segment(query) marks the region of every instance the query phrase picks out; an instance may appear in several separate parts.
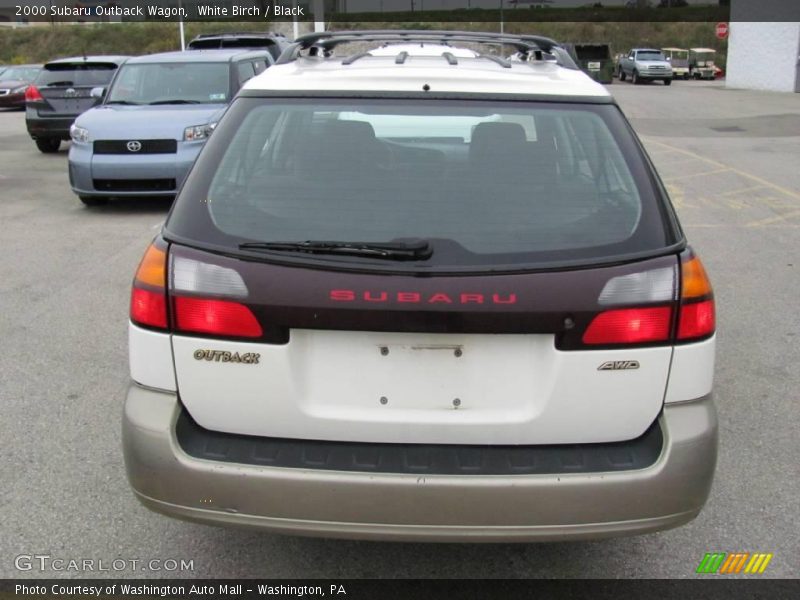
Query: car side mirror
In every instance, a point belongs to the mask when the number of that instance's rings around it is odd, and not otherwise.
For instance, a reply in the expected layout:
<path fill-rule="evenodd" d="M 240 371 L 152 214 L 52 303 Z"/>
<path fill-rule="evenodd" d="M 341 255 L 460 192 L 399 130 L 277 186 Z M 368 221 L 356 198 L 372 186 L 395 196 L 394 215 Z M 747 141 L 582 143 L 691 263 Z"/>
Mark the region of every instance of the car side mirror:
<path fill-rule="evenodd" d="M 95 87 L 91 89 L 90 93 L 90 97 L 97 99 L 103 99 L 106 91 L 104 87 Z"/>

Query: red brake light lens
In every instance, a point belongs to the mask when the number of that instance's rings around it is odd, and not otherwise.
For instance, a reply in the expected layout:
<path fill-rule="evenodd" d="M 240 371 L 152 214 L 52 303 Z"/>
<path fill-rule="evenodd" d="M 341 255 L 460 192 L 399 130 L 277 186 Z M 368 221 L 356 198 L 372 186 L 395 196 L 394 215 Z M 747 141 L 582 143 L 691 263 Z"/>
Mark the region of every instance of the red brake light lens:
<path fill-rule="evenodd" d="M 176 328 L 181 331 L 227 336 L 256 338 L 263 336 L 263 329 L 256 318 L 247 306 L 236 302 L 184 297 L 175 297 L 175 318 Z"/>
<path fill-rule="evenodd" d="M 707 336 L 715 331 L 715 309 L 713 300 L 707 300 L 701 302 L 686 304 L 681 307 L 678 329 L 678 339 L 683 340 L 698 338 Z"/>
<path fill-rule="evenodd" d="M 712 286 L 700 259 L 692 254 L 682 261 L 682 279 L 681 302 L 677 335 L 677 339 L 684 341 L 707 337 L 715 332 L 715 307 Z"/>
<path fill-rule="evenodd" d="M 33 85 L 29 85 L 25 92 L 25 100 L 28 102 L 43 101 L 44 99 L 41 94 L 37 87 Z"/>
<path fill-rule="evenodd" d="M 163 292 L 156 292 L 140 288 L 134 287 L 131 294 L 130 317 L 132 321 L 142 325 L 164 329 L 167 329 L 167 316 L 165 296 Z"/>
<path fill-rule="evenodd" d="M 135 276 L 131 295 L 130 318 L 136 324 L 167 330 L 168 324 L 166 297 L 166 265 L 167 255 L 166 250 L 153 243 L 149 246 L 140 263 Z"/>
<path fill-rule="evenodd" d="M 592 321 L 583 336 L 584 344 L 599 345 L 631 344 L 668 341 L 670 337 L 670 326 L 672 311 L 670 307 L 650 307 L 648 308 L 638 308 L 611 310 L 599 314 Z"/>

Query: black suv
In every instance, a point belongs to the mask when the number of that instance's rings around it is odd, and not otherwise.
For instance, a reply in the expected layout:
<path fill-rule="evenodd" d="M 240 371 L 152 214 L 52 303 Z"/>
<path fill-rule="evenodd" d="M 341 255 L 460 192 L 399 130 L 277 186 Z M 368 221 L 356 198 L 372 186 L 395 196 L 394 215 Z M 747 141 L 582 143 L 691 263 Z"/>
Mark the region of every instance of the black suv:
<path fill-rule="evenodd" d="M 70 127 L 77 116 L 100 103 L 105 92 L 119 66 L 127 60 L 128 56 L 88 56 L 59 59 L 45 64 L 35 81 L 26 91 L 26 124 L 28 132 L 42 153 L 53 153 L 58 151 L 61 141 L 70 139 Z"/>

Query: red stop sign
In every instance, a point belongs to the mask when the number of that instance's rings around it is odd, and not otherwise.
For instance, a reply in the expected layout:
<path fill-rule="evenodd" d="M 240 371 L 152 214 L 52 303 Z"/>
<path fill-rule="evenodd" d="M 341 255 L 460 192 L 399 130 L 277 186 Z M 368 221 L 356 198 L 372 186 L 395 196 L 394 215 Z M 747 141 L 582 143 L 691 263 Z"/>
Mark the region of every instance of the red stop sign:
<path fill-rule="evenodd" d="M 717 39 L 726 39 L 729 34 L 729 24 L 725 22 L 721 22 L 716 25 L 715 31 Z"/>

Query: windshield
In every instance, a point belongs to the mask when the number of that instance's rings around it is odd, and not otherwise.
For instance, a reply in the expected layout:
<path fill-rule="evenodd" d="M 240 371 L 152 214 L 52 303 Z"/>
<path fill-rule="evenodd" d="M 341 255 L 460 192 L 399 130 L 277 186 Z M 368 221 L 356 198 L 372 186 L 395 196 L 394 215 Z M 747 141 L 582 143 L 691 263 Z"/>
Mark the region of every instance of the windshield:
<path fill-rule="evenodd" d="M 319 100 L 270 101 L 240 98 L 210 140 L 209 151 L 202 154 L 170 218 L 167 229 L 183 236 L 233 248 L 244 242 L 278 242 L 312 240 L 375 242 L 427 240 L 434 250 L 429 266 L 448 267 L 527 263 L 600 256 L 664 242 L 663 225 L 653 220 L 652 193 L 639 163 L 635 167 L 644 183 L 638 184 L 624 156 L 638 152 L 616 106 L 579 105 L 378 100 L 369 101 Z"/>
<path fill-rule="evenodd" d="M 39 71 L 39 68 L 31 67 L 9 67 L 4 70 L 0 67 L 0 79 L 10 81 L 14 80 L 29 81 L 29 82 L 34 80 Z"/>
<path fill-rule="evenodd" d="M 230 82 L 228 64 L 219 62 L 213 63 L 184 63 L 132 64 L 123 66 L 109 93 L 107 103 L 161 104 L 201 103 L 205 104 L 226 103 L 230 96 Z"/>
<path fill-rule="evenodd" d="M 115 63 L 82 63 L 76 64 L 60 63 L 45 66 L 36 82 L 38 87 L 83 86 L 88 87 L 103 86 L 108 84 L 117 68 Z"/>
<path fill-rule="evenodd" d="M 665 60 L 664 56 L 661 52 L 657 51 L 639 51 L 637 54 L 637 60 L 648 61 L 661 61 Z"/>

